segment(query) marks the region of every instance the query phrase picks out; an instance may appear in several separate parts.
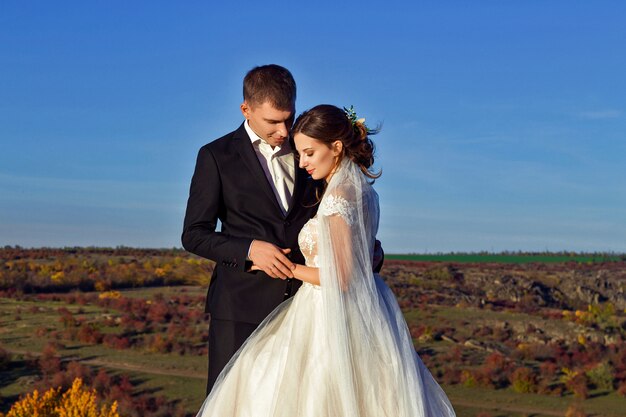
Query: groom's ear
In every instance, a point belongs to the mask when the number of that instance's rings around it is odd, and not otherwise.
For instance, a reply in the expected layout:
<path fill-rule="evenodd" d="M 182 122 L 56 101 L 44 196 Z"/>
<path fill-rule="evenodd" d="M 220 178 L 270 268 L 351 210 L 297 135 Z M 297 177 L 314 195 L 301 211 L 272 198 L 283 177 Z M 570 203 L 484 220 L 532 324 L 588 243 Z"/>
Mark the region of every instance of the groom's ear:
<path fill-rule="evenodd" d="M 248 119 L 249 117 L 250 107 L 246 100 L 240 106 L 241 111 L 244 117 L 244 118 Z"/>

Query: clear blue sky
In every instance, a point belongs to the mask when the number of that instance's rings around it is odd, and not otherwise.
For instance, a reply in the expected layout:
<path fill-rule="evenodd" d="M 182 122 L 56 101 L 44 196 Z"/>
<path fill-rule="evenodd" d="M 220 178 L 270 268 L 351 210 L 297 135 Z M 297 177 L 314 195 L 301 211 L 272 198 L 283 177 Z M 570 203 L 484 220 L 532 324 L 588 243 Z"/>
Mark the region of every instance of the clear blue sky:
<path fill-rule="evenodd" d="M 383 130 L 376 138 L 382 178 L 376 182 L 382 209 L 380 237 L 387 252 L 404 252 L 532 250 L 626 251 L 626 1 L 525 0 L 341 2 L 251 2 L 78 1 L 35 1 L 1 0 L 0 5 L 0 245 L 45 246 L 99 245 L 104 246 L 180 247 L 180 233 L 189 184 L 198 147 L 234 129 L 240 124 L 241 81 L 247 70 L 259 64 L 276 63 L 289 67 L 299 85 L 298 112 L 320 103 L 352 105 L 371 123 L 384 122 Z"/>

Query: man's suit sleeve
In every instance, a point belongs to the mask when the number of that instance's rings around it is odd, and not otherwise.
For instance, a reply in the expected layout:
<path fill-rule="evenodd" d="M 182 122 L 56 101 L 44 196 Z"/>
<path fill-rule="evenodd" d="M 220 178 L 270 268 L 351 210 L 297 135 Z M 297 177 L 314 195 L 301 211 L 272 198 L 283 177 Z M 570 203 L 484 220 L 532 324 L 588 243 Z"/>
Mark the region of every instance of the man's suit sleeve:
<path fill-rule="evenodd" d="M 184 222 L 182 237 L 183 247 L 188 251 L 205 258 L 210 259 L 226 267 L 231 267 L 243 271 L 245 270 L 245 262 L 252 239 L 229 236 L 220 232 L 216 232 L 216 226 L 222 200 L 222 183 L 215 158 L 210 149 L 205 145 L 198 153 L 195 170 L 192 178 Z"/>

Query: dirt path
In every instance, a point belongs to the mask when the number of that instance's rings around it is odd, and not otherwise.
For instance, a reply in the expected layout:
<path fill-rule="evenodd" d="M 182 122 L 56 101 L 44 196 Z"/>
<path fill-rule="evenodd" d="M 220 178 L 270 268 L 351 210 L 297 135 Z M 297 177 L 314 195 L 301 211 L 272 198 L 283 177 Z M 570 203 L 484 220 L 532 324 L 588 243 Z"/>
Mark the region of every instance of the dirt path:
<path fill-rule="evenodd" d="M 147 367 L 143 365 L 138 365 L 126 362 L 122 362 L 100 359 L 85 359 L 75 356 L 67 356 L 61 359 L 65 362 L 76 361 L 86 365 L 99 366 L 113 369 L 144 373 L 158 375 L 183 377 L 199 379 L 206 379 L 206 372 L 187 370 L 177 370 Z M 5 350 L 13 354 L 28 355 L 36 357 L 41 356 L 41 352 L 34 352 L 23 350 L 5 348 Z"/>
<path fill-rule="evenodd" d="M 470 401 L 463 399 L 459 399 L 451 398 L 451 402 L 456 406 L 461 406 L 470 407 L 492 412 L 513 412 L 531 416 L 538 415 L 561 417 L 565 416 L 565 411 L 557 411 L 533 407 L 529 407 L 509 405 L 500 405 L 493 403 L 482 403 Z"/>
<path fill-rule="evenodd" d="M 80 363 L 96 366 L 101 366 L 114 369 L 153 374 L 156 375 L 175 376 L 199 379 L 206 379 L 206 372 L 202 372 L 187 370 L 171 370 L 156 368 L 148 368 L 142 365 L 137 365 L 124 362 L 119 362 L 97 359 L 92 359 L 82 360 L 78 359 Z"/>

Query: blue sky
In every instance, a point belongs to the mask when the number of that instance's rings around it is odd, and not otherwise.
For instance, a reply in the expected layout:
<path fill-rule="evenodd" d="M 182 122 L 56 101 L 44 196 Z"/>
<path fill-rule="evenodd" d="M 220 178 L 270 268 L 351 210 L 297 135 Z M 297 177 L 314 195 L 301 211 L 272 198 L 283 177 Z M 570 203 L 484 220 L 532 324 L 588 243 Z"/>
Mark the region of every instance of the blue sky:
<path fill-rule="evenodd" d="M 626 52 L 626 3 L 621 1 L 470 1 L 306 2 L 238 2 L 90 1 L 0 1 L 0 245 L 45 246 L 99 245 L 104 246 L 178 247 L 188 188 L 198 147 L 240 125 L 241 80 L 250 67 L 273 62 L 290 68 L 298 84 L 298 113 L 318 103 L 353 105 L 370 123 L 383 122 L 383 131 L 375 137 L 382 176 L 375 184 L 382 201 L 380 238 L 387 252 L 539 250 L 611 251 L 626 252 Z"/>

